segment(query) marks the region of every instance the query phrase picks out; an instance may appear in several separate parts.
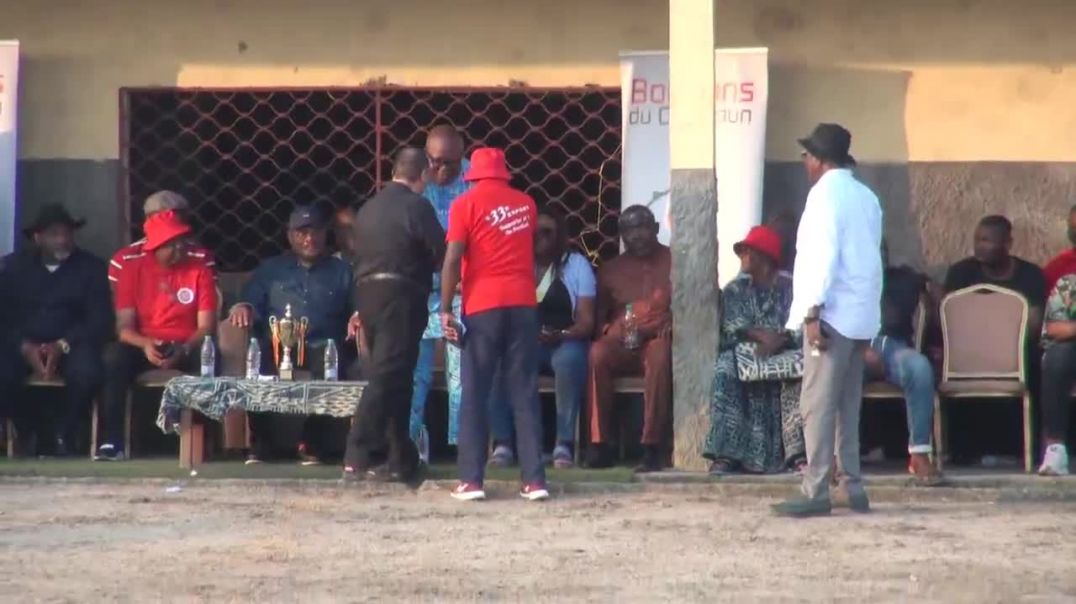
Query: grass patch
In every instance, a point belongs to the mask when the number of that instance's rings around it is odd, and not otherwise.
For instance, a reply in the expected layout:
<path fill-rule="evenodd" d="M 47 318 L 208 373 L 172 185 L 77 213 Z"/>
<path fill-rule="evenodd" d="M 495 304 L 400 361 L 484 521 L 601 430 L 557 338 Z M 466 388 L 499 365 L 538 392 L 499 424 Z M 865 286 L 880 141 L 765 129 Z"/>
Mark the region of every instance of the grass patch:
<path fill-rule="evenodd" d="M 149 458 L 118 462 L 93 462 L 87 459 L 0 459 L 0 477 L 100 478 L 133 479 L 178 479 L 188 477 L 190 471 L 179 468 L 175 458 Z M 217 461 L 204 464 L 198 468 L 198 477 L 208 479 L 339 479 L 341 468 L 337 465 L 303 467 L 295 463 L 282 462 L 247 466 L 240 461 Z M 636 479 L 630 468 L 617 467 L 605 470 L 577 469 L 564 470 L 548 469 L 548 479 L 555 483 L 601 482 L 623 483 L 632 482 Z M 455 466 L 451 464 L 434 464 L 429 473 L 430 479 L 449 480 L 455 478 Z M 518 468 L 491 469 L 486 473 L 489 480 L 515 481 L 519 478 Z"/>

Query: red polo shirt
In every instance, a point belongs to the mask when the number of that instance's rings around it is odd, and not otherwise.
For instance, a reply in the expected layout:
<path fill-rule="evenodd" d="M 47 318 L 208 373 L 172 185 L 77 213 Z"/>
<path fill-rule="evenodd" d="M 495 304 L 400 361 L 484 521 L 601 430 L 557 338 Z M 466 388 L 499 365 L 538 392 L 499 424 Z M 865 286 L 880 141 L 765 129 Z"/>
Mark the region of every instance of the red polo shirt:
<path fill-rule="evenodd" d="M 217 296 L 213 270 L 202 260 L 190 257 L 171 267 L 162 266 L 151 253 L 129 260 L 124 268 L 123 278 L 116 284 L 115 303 L 116 310 L 135 309 L 137 317 L 138 332 L 145 336 L 169 342 L 187 341 L 197 329 L 197 314 L 202 311 L 215 311 L 217 307 Z"/>
<path fill-rule="evenodd" d="M 1047 295 L 1052 292 L 1060 278 L 1069 274 L 1076 273 L 1076 249 L 1069 248 L 1056 256 L 1046 264 L 1043 270 L 1046 280 L 1046 287 Z"/>
<path fill-rule="evenodd" d="M 462 266 L 462 298 L 464 315 L 470 315 L 491 309 L 524 306 L 537 306 L 534 270 L 534 233 L 537 217 L 536 204 L 530 196 L 512 188 L 507 182 L 496 180 L 483 180 L 456 199 L 449 212 L 447 242 L 464 242 L 467 247 Z"/>
<path fill-rule="evenodd" d="M 127 264 L 144 256 L 142 246 L 146 239 L 140 239 L 118 250 L 111 258 L 108 268 L 108 278 L 113 286 L 118 283 Z M 203 262 L 210 267 L 215 267 L 215 261 L 212 255 L 207 249 L 200 247 L 195 247 L 187 252 L 190 257 Z"/>

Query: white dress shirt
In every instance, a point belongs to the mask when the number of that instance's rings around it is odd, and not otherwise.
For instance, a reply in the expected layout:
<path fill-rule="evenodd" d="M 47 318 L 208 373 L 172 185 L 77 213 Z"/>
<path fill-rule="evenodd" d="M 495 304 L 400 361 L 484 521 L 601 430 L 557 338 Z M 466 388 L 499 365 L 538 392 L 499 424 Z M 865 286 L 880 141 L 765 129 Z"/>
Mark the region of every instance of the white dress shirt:
<path fill-rule="evenodd" d="M 793 300 L 787 325 L 788 329 L 800 329 L 810 307 L 821 306 L 820 317 L 841 335 L 849 339 L 869 340 L 879 334 L 881 318 L 880 303 L 883 273 L 880 249 L 882 232 L 882 213 L 877 196 L 847 169 L 830 169 L 810 189 L 797 232 L 797 252 L 793 274 Z"/>

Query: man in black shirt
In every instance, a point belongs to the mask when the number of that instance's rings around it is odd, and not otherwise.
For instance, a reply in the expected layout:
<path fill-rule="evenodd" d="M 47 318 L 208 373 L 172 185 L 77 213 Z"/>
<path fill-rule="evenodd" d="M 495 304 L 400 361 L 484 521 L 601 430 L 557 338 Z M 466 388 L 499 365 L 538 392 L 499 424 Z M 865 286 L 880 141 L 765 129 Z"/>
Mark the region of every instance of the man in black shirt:
<path fill-rule="evenodd" d="M 908 471 L 923 485 L 932 486 L 940 483 L 940 477 L 930 461 L 934 403 L 935 378 L 929 359 L 916 348 L 913 319 L 920 300 L 926 292 L 927 278 L 906 266 L 887 266 L 884 273 L 882 300 L 882 323 L 880 335 L 874 338 L 866 352 L 866 370 L 869 378 L 883 380 L 900 388 L 904 394 L 909 435 L 908 446 L 909 460 Z M 883 262 L 888 265 L 887 249 L 883 241 Z"/>
<path fill-rule="evenodd" d="M 354 243 L 356 254 L 357 317 L 349 324 L 349 334 L 354 335 L 361 321 L 371 356 L 366 369 L 368 384 L 362 395 L 348 439 L 344 473 L 345 480 L 363 477 L 412 483 L 419 481 L 421 469 L 415 445 L 409 437 L 409 419 L 413 385 L 412 378 L 418 356 L 419 344 L 428 319 L 427 302 L 432 286 L 432 274 L 437 270 L 445 252 L 445 234 L 430 203 L 420 195 L 424 188 L 423 174 L 428 167 L 427 157 L 421 149 L 406 147 L 397 154 L 393 171 L 393 181 L 363 205 L 356 218 Z M 371 454 L 382 449 L 387 444 L 389 465 L 384 469 L 371 469 Z"/>
<path fill-rule="evenodd" d="M 72 218 L 61 205 L 43 207 L 34 223 L 25 233 L 34 240 L 34 247 L 8 258 L 0 277 L 4 300 L 2 312 L 8 327 L 0 356 L 0 396 L 5 401 L 17 401 L 14 413 L 18 429 L 26 434 L 32 426 L 37 429 L 39 446 L 48 422 L 54 432 L 45 438 L 54 440 L 54 454 L 64 455 L 73 450 L 78 423 L 100 386 L 103 373 L 102 349 L 112 330 L 113 321 L 106 265 L 102 260 L 76 247 L 73 233 L 85 223 Z M 52 380 L 62 377 L 64 382 L 64 409 L 57 422 L 44 417 L 40 405 L 31 409 L 20 400 L 23 381 L 31 373 L 38 379 Z"/>
<path fill-rule="evenodd" d="M 974 236 L 974 255 L 952 265 L 946 275 L 945 288 L 947 294 L 972 285 L 991 284 L 1010 289 L 1024 296 L 1029 304 L 1029 340 L 1038 340 L 1047 292 L 1044 273 L 1039 267 L 1010 253 L 1012 242 L 1012 224 L 1006 217 L 991 214 L 980 221 Z"/>
<path fill-rule="evenodd" d="M 1039 267 L 1010 253 L 1013 241 L 1011 222 L 1002 215 L 989 215 L 980 220 L 974 235 L 974 255 L 952 265 L 946 276 L 944 288 L 947 293 L 975 285 L 991 284 L 1013 290 L 1026 298 L 1029 306 L 1027 337 L 1025 344 L 1028 383 L 1033 397 L 1037 398 L 1040 354 L 1036 354 L 1047 293 L 1044 273 Z M 949 448 L 955 454 L 965 458 L 987 450 L 1013 452 L 1020 450 L 1020 432 L 1010 427 L 1022 423 L 1017 405 L 990 408 L 990 415 L 1004 414 L 1004 418 L 984 421 L 983 414 L 976 409 L 973 416 L 952 422 L 963 426 L 963 430 L 950 432 L 952 441 Z M 955 407 L 955 413 L 965 413 L 960 407 Z"/>

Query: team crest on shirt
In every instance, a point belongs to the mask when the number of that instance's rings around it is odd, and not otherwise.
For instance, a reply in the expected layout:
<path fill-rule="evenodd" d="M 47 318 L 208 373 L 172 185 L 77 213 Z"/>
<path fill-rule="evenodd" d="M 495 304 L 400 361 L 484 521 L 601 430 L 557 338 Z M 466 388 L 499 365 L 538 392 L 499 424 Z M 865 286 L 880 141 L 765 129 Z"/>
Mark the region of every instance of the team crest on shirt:
<path fill-rule="evenodd" d="M 194 301 L 195 297 L 194 291 L 192 289 L 184 287 L 184 288 L 179 289 L 176 295 L 177 300 L 182 304 L 186 305 L 190 304 Z"/>

